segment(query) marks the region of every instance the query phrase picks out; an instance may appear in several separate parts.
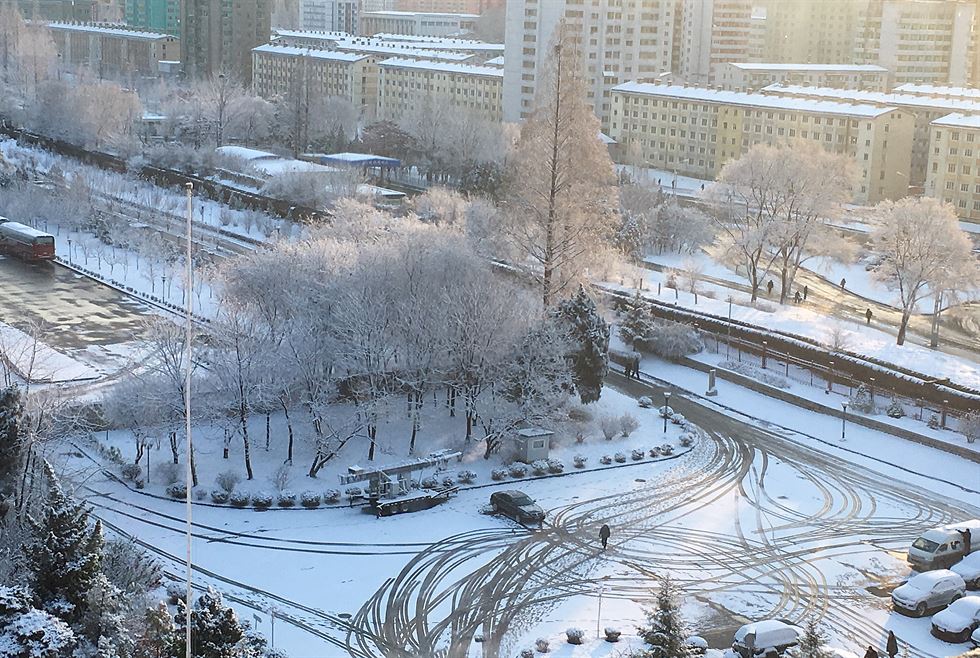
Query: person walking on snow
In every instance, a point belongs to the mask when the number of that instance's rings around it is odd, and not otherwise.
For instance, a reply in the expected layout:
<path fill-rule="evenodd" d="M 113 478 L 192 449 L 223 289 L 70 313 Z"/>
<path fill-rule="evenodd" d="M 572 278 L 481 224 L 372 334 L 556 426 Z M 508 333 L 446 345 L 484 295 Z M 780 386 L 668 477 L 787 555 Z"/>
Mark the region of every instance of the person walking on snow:
<path fill-rule="evenodd" d="M 844 278 L 842 278 L 840 284 L 841 291 L 842 290 L 844 290 L 846 285 L 846 279 Z"/>
<path fill-rule="evenodd" d="M 603 524 L 599 532 L 599 536 L 601 541 L 603 550 L 605 550 L 607 547 L 608 540 L 611 534 L 610 528 L 607 524 Z"/>
<path fill-rule="evenodd" d="M 893 631 L 889 630 L 886 645 L 886 652 L 890 658 L 895 658 L 899 652 L 898 649 L 897 639 Z"/>
<path fill-rule="evenodd" d="M 799 304 L 801 301 L 801 295 L 799 291 L 800 290 L 797 290 L 794 299 L 795 303 Z"/>
<path fill-rule="evenodd" d="M 808 296 L 808 286 L 804 284 L 803 293 L 803 300 L 806 301 Z"/>
<path fill-rule="evenodd" d="M 869 325 L 873 316 L 873 312 L 869 307 L 866 311 L 865 315 L 866 319 L 866 324 Z"/>
<path fill-rule="evenodd" d="M 864 657 L 865 658 L 879 658 L 879 654 L 873 646 L 869 645 Z"/>

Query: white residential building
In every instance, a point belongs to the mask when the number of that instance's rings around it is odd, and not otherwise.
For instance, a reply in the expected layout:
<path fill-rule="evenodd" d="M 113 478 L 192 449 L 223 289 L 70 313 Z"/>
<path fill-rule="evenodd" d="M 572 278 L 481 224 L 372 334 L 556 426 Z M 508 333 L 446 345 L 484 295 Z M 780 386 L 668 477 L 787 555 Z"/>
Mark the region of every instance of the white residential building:
<path fill-rule="evenodd" d="M 418 107 L 434 106 L 451 109 L 456 112 L 464 112 L 490 122 L 500 122 L 502 113 L 501 108 L 503 71 L 498 68 L 465 64 L 395 58 L 391 58 L 378 63 L 379 84 L 377 116 L 379 120 L 397 121 L 407 112 Z"/>
<path fill-rule="evenodd" d="M 358 0 L 300 0 L 300 26 L 302 30 L 333 31 L 356 34 L 358 27 Z"/>
<path fill-rule="evenodd" d="M 465 14 L 391 11 L 361 11 L 359 34 L 370 36 L 381 33 L 392 33 L 408 35 L 437 36 L 451 36 L 464 35 L 472 32 L 479 16 L 475 14 Z"/>
<path fill-rule="evenodd" d="M 673 65 L 680 78 L 686 82 L 702 85 L 715 83 L 720 73 L 720 68 L 727 62 L 748 60 L 751 35 L 752 0 L 681 0 L 681 31 L 675 38 L 679 41 L 677 49 L 678 61 Z"/>
<path fill-rule="evenodd" d="M 727 89 L 742 90 L 757 90 L 773 84 L 783 84 L 877 91 L 887 91 L 888 70 L 876 65 L 806 64 L 790 64 L 731 62 L 723 65 L 716 83 Z"/>

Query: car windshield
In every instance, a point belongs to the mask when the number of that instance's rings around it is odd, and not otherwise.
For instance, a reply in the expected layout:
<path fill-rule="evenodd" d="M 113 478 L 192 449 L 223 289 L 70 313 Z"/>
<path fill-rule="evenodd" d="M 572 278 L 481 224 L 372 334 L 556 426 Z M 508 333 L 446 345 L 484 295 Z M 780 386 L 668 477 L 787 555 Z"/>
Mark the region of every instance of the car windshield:
<path fill-rule="evenodd" d="M 936 582 L 930 578 L 922 578 L 922 576 L 927 574 L 922 574 L 919 576 L 915 576 L 905 583 L 910 587 L 918 590 L 927 592 L 933 590 Z"/>
<path fill-rule="evenodd" d="M 911 545 L 915 548 L 928 553 L 932 553 L 938 548 L 939 544 L 936 542 L 920 537 Z"/>
<path fill-rule="evenodd" d="M 532 505 L 534 501 L 524 494 L 521 493 L 517 494 L 511 494 L 511 500 L 515 505 L 520 506 Z"/>

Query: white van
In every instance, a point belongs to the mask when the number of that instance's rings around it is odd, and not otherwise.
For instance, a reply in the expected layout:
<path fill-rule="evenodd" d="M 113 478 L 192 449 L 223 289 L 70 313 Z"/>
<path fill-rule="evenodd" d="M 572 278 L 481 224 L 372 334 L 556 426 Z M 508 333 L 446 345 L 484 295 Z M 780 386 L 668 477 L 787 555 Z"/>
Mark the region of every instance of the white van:
<path fill-rule="evenodd" d="M 732 649 L 743 658 L 782 654 L 786 649 L 797 645 L 803 634 L 802 630 L 796 626 L 777 620 L 765 620 L 744 625 L 735 632 Z"/>
<path fill-rule="evenodd" d="M 914 569 L 922 571 L 947 568 L 953 565 L 966 555 L 980 548 L 980 520 L 969 520 L 928 530 L 915 540 L 908 551 L 908 561 Z"/>

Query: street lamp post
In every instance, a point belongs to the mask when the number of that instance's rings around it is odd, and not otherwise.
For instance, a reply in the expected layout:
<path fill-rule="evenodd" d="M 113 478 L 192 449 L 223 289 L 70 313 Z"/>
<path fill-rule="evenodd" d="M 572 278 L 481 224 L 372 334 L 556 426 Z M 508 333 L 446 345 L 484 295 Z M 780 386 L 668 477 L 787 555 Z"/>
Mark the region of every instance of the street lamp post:
<path fill-rule="evenodd" d="M 72 239 L 68 237 L 67 241 L 69 248 L 68 260 L 70 265 L 72 262 Z"/>
<path fill-rule="evenodd" d="M 167 276 L 166 274 L 162 274 L 162 289 L 161 293 L 165 301 L 167 300 L 166 285 Z"/>
<path fill-rule="evenodd" d="M 664 395 L 664 411 L 663 415 L 664 419 L 664 435 L 667 431 L 667 424 L 669 412 L 669 401 L 671 393 L 665 390 Z"/>
<path fill-rule="evenodd" d="M 842 422 L 841 441 L 845 440 L 846 428 L 846 418 L 847 402 L 841 402 L 842 410 Z"/>

